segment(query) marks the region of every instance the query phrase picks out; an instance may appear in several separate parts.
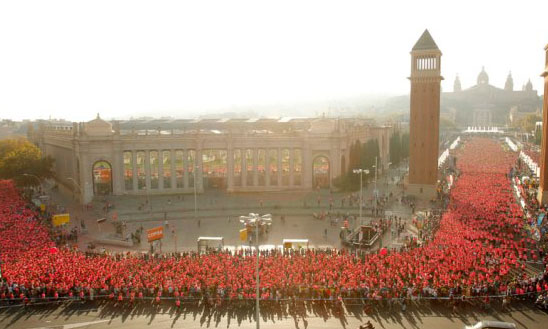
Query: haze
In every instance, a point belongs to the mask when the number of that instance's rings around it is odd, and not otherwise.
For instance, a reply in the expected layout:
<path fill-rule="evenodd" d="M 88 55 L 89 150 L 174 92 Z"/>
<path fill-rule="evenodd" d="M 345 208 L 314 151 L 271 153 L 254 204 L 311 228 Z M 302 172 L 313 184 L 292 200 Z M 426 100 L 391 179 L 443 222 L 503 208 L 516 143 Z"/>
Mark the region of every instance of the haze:
<path fill-rule="evenodd" d="M 0 117 L 19 120 L 53 117 L 79 121 L 92 119 L 98 111 L 106 118 L 125 118 L 142 115 L 183 117 L 233 111 L 267 105 L 282 107 L 305 102 L 319 103 L 375 95 L 401 95 L 409 92 L 410 49 L 427 27 L 442 51 L 443 90 L 451 90 L 455 76 L 458 72 L 464 89 L 473 85 L 483 65 L 489 74 L 491 84 L 502 87 L 510 69 L 518 90 L 530 78 L 534 87 L 542 94 L 543 47 L 548 43 L 547 1 L 523 1 L 517 7 L 515 1 L 463 1 L 455 2 L 423 1 L 346 2 L 296 1 L 197 1 L 191 2 L 89 1 L 3 1 L 0 7 Z"/>

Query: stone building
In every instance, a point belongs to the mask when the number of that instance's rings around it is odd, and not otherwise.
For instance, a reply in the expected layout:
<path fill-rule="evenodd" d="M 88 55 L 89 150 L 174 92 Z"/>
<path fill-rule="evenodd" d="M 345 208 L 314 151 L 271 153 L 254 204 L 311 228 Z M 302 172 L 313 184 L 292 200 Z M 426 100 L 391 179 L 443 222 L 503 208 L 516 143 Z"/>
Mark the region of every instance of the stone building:
<path fill-rule="evenodd" d="M 536 90 L 533 90 L 530 79 L 522 88 L 522 90 L 514 90 L 514 83 L 511 73 L 508 74 L 504 88 L 499 88 L 494 86 L 489 83 L 489 76 L 483 67 L 482 70 L 478 75 L 477 80 L 475 85 L 467 89 L 462 89 L 461 82 L 458 76 L 455 79 L 453 86 L 453 92 L 446 92 L 442 93 L 441 104 L 441 109 L 445 116 L 452 119 L 456 124 L 463 127 L 470 126 L 480 127 L 491 126 L 504 126 L 514 119 L 518 119 L 527 114 L 540 112 L 541 100 Z"/>
<path fill-rule="evenodd" d="M 350 145 L 359 139 L 362 143 L 377 138 L 380 150 L 379 169 L 386 168 L 389 161 L 389 140 L 394 128 L 387 126 L 377 126 L 371 120 L 319 118 L 313 119 L 212 119 L 190 120 L 136 120 L 107 122 L 98 116 L 93 121 L 68 125 L 40 124 L 29 137 L 42 149 L 43 153 L 55 158 L 56 180 L 67 187 L 74 189 L 83 203 L 89 203 L 95 195 L 136 195 L 204 192 L 210 188 L 231 192 L 245 192 L 295 190 L 306 190 L 331 187 L 333 179 L 351 168 L 347 168 Z"/>

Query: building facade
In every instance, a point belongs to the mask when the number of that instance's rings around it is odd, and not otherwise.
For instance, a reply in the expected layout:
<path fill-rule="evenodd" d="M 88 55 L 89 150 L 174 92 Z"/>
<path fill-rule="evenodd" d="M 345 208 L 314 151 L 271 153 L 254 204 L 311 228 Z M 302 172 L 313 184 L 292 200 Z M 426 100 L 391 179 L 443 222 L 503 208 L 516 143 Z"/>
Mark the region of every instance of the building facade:
<path fill-rule="evenodd" d="M 213 119 L 191 120 L 136 120 L 107 122 L 98 117 L 90 122 L 59 125 L 43 123 L 29 136 L 42 150 L 45 155 L 51 155 L 55 160 L 56 180 L 76 192 L 82 203 L 89 203 L 94 196 L 109 195 L 135 195 L 192 193 L 215 189 L 231 192 L 247 192 L 297 190 L 332 187 L 333 179 L 353 168 L 347 168 L 350 146 L 357 140 L 363 143 L 371 139 L 378 140 L 380 152 L 380 169 L 386 168 L 389 161 L 389 142 L 393 127 L 375 125 L 372 121 L 364 119 L 336 119 L 328 118 L 306 119 Z"/>
<path fill-rule="evenodd" d="M 504 88 L 499 88 L 490 84 L 488 75 L 484 67 L 478 75 L 476 85 L 466 89 L 462 89 L 460 80 L 457 75 L 453 87 L 453 92 L 442 92 L 441 107 L 444 115 L 461 127 L 471 126 L 476 127 L 491 127 L 496 126 L 501 127 L 528 114 L 536 113 L 540 113 L 541 100 L 536 90 L 533 89 L 530 79 L 520 90 L 514 90 L 514 82 L 511 73 L 508 74 Z"/>
<path fill-rule="evenodd" d="M 411 83 L 410 102 L 410 150 L 409 173 L 409 193 L 415 195 L 423 195 L 427 198 L 431 198 L 436 195 L 436 187 L 438 176 L 440 99 L 441 69 L 441 52 L 426 29 L 411 51 L 411 74 L 410 78 Z"/>

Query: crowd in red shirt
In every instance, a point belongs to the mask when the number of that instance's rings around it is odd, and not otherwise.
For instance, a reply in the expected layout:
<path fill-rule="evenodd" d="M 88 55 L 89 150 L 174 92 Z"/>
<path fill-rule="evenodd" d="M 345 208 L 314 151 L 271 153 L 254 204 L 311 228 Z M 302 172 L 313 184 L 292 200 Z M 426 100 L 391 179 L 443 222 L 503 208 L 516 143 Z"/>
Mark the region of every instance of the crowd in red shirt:
<path fill-rule="evenodd" d="M 460 176 L 451 191 L 449 205 L 433 238 L 420 247 L 382 254 L 359 255 L 343 250 L 312 250 L 291 253 L 269 252 L 261 255 L 261 297 L 265 299 L 283 299 L 289 297 L 328 298 L 362 298 L 443 297 L 499 295 L 528 292 L 532 288 L 536 292 L 548 290 L 547 277 L 525 278 L 524 263 L 534 249 L 534 241 L 524 234 L 522 210 L 516 203 L 506 174 L 517 159 L 517 153 L 504 151 L 499 141 L 477 138 L 466 141 L 458 152 Z M 4 282 L 0 287 L 0 299 L 81 297 L 86 298 L 104 296 L 120 300 L 133 300 L 140 297 L 185 299 L 207 296 L 230 299 L 255 298 L 255 258 L 248 254 L 213 253 L 204 255 L 192 254 L 155 258 L 139 256 L 91 256 L 84 253 L 63 248 L 57 250 L 39 215 L 22 200 L 11 181 L 0 181 L 0 249 Z"/>

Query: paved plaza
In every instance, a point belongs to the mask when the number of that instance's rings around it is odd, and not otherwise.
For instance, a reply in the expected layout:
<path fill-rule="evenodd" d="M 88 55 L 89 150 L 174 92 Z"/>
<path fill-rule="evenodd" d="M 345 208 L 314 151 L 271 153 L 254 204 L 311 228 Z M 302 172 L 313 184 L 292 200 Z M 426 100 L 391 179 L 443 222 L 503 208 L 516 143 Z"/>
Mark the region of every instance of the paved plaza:
<path fill-rule="evenodd" d="M 283 239 L 308 239 L 312 247 L 342 247 L 339 236 L 344 216 L 357 218 L 359 214 L 359 204 L 356 200 L 350 204 L 350 195 L 359 198 L 359 193 L 341 193 L 325 189 L 308 192 L 299 191 L 289 192 L 227 193 L 216 190 L 210 190 L 196 196 L 196 212 L 194 207 L 195 199 L 193 194 L 187 194 L 156 196 L 119 196 L 94 200 L 92 210 L 80 206 L 66 193 L 46 189 L 52 198 L 52 203 L 62 206 L 72 217 L 72 225 L 78 227 L 83 220 L 87 232 L 79 238 L 79 247 L 85 249 L 90 241 L 114 236 L 113 217 L 126 223 L 123 235 L 128 235 L 141 227 L 145 230 L 159 226 L 164 226 L 164 238 L 162 242 L 162 251 L 170 251 L 196 250 L 198 236 L 216 236 L 223 237 L 226 246 L 235 247 L 242 245 L 238 231 L 244 227 L 239 221 L 239 216 L 254 212 L 262 214 L 271 213 L 273 219 L 270 232 L 259 240 L 262 245 L 280 246 Z M 408 222 L 411 217 L 411 208 L 400 200 L 403 191 L 396 178 L 402 170 L 399 168 L 388 171 L 387 175 L 379 177 L 377 188 L 380 196 L 392 194 L 385 208 L 385 217 L 395 215 Z M 364 186 L 363 198 L 365 203 L 362 210 L 363 224 L 374 220 L 374 183 Z M 393 239 L 390 231 L 385 233 L 382 240 L 382 246 L 402 245 L 404 236 L 414 234 L 414 227 L 408 224 L 408 232 L 401 235 L 399 239 Z M 132 250 L 150 250 L 144 233 L 140 245 L 132 246 Z M 120 250 L 125 249 L 112 243 L 103 246 L 109 250 Z M 350 227 L 358 225 L 361 221 L 349 220 Z M 97 218 L 107 218 L 106 223 L 97 224 Z M 113 204 L 113 208 L 105 211 L 106 202 Z M 314 215 L 328 214 L 324 219 L 317 219 Z"/>

